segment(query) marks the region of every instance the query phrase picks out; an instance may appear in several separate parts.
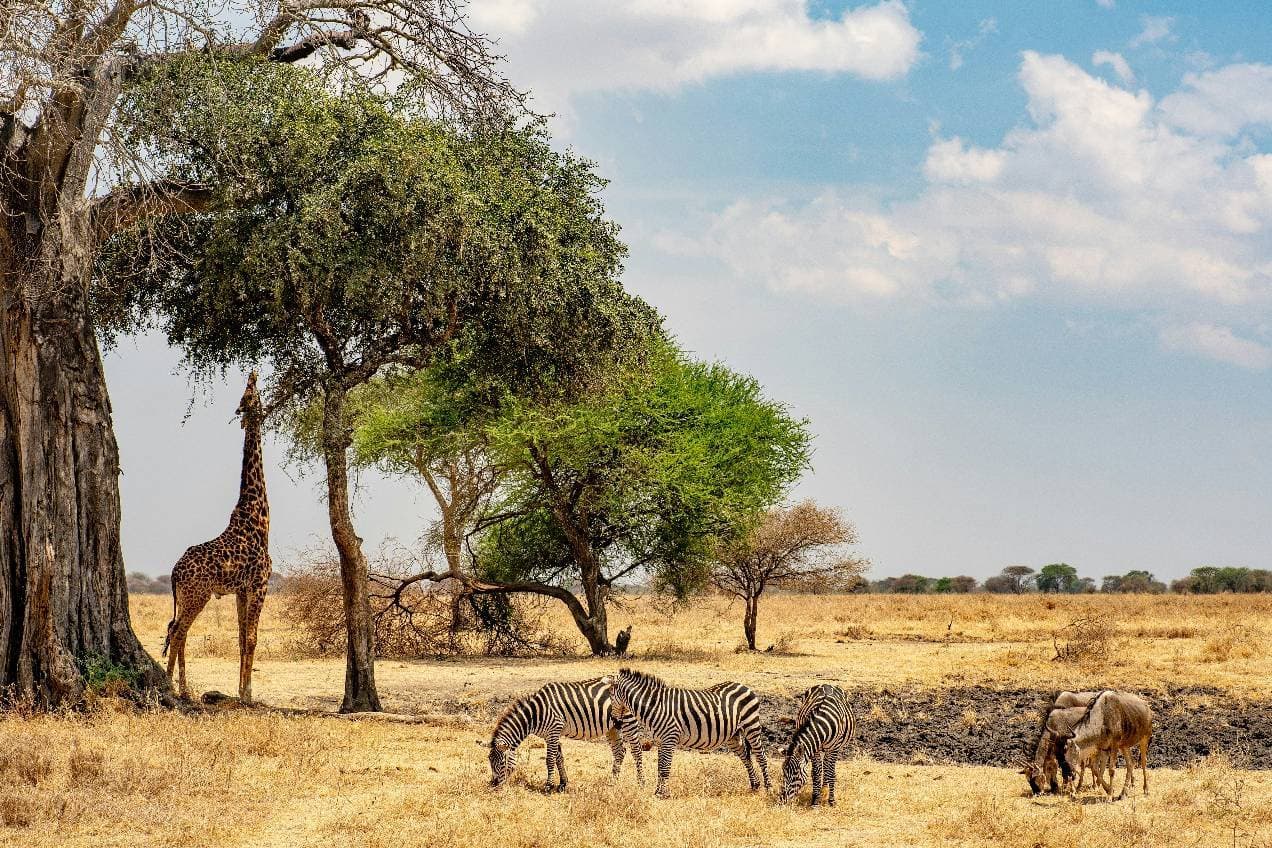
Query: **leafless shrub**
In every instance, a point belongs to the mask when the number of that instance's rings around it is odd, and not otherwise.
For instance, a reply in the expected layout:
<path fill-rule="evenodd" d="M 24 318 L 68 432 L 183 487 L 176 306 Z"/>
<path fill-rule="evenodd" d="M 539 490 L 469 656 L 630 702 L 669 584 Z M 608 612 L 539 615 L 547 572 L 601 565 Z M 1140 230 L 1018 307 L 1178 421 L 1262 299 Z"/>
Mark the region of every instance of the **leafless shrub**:
<path fill-rule="evenodd" d="M 372 566 L 369 587 L 376 652 L 380 657 L 395 658 L 474 654 L 502 656 L 566 652 L 567 646 L 544 629 L 542 604 L 536 599 L 476 593 L 430 583 L 408 583 L 404 579 L 417 570 L 403 554 L 382 555 Z M 338 655 L 344 651 L 346 642 L 343 600 L 338 562 L 333 557 L 312 554 L 289 568 L 280 596 L 283 618 L 291 625 L 296 652 L 312 656 Z"/>
<path fill-rule="evenodd" d="M 1112 622 L 1106 618 L 1091 616 L 1076 619 L 1052 634 L 1055 653 L 1053 661 L 1076 663 L 1097 663 L 1107 661 L 1112 655 L 1117 632 Z"/>

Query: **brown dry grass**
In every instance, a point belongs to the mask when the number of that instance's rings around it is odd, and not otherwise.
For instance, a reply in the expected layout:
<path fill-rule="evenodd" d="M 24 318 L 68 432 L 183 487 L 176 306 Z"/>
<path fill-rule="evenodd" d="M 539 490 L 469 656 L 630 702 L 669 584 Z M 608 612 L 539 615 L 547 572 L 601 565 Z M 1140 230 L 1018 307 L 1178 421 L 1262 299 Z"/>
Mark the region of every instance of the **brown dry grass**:
<path fill-rule="evenodd" d="M 105 698 L 91 715 L 0 719 L 0 846 L 352 846 L 601 845 L 910 845 L 1131 846 L 1272 845 L 1272 773 L 1237 770 L 1220 758 L 1188 770 L 1153 769 L 1151 796 L 1110 805 L 1024 797 L 1021 778 L 1009 769 L 882 764 L 860 756 L 841 766 L 837 809 L 778 808 L 767 798 L 746 793 L 740 764 L 730 756 L 678 754 L 673 769 L 672 800 L 660 803 L 634 784 L 630 764 L 616 785 L 608 776 L 609 754 L 605 746 L 566 742 L 572 791 L 547 798 L 533 788 L 543 779 L 542 745 L 526 752 L 516 785 L 493 797 L 486 788 L 485 725 L 456 715 L 545 681 L 595 675 L 616 663 L 582 659 L 383 661 L 377 671 L 386 709 L 430 715 L 422 726 L 235 710 L 202 717 L 137 712 Z M 739 609 L 715 598 L 671 615 L 647 599 L 635 599 L 613 616 L 614 627 L 633 623 L 640 665 L 685 682 L 740 678 L 770 692 L 792 691 L 822 676 L 860 684 L 1112 685 L 1145 688 L 1166 683 L 1204 683 L 1254 695 L 1272 675 L 1268 654 L 1251 634 L 1272 631 L 1272 599 L 1252 597 L 1185 598 L 813 597 L 770 598 L 761 614 L 764 644 L 790 633 L 784 654 L 737 653 Z M 341 661 L 296 659 L 272 599 L 267 608 L 253 689 L 267 704 L 331 708 L 339 700 Z M 204 613 L 191 640 L 190 669 L 195 689 L 231 691 L 236 679 L 234 605 L 224 598 Z M 1112 616 L 1119 633 L 1106 663 L 1076 667 L 1052 662 L 1051 633 L 1084 614 Z M 169 613 L 167 598 L 134 597 L 135 621 L 144 641 L 157 650 Z M 969 728 L 993 718 L 968 711 L 962 719 Z"/>
<path fill-rule="evenodd" d="M 741 608 L 721 598 L 705 598 L 680 611 L 645 597 L 628 599 L 610 615 L 613 631 L 632 623 L 634 659 L 650 670 L 690 684 L 719 679 L 722 673 L 767 691 L 793 691 L 825 677 L 867 686 L 923 685 L 932 686 L 981 685 L 1026 686 L 1040 689 L 1119 687 L 1146 689 L 1175 685 L 1208 685 L 1244 694 L 1260 694 L 1272 676 L 1272 651 L 1263 648 L 1265 634 L 1272 633 L 1272 596 L 832 596 L 774 596 L 764 601 L 760 621 L 760 645 L 781 643 L 773 654 L 739 652 Z M 615 665 L 583 656 L 584 647 L 561 610 L 557 630 L 573 638 L 577 657 L 534 660 L 465 659 L 381 662 L 378 673 L 386 708 L 401 712 L 435 711 L 437 701 L 521 692 L 548 678 L 589 677 Z M 331 708 L 342 690 L 343 660 L 299 658 L 273 598 L 267 602 L 258 649 L 254 692 L 268 704 Z M 237 646 L 233 600 L 213 601 L 195 626 L 188 651 L 192 686 L 233 693 L 237 678 Z M 1075 664 L 1054 662 L 1053 634 L 1082 617 L 1106 619 L 1115 626 L 1106 658 Z M 170 600 L 159 595 L 133 597 L 134 623 L 145 644 L 157 653 L 170 613 Z"/>
<path fill-rule="evenodd" d="M 486 787 L 487 771 L 481 749 L 485 728 L 403 725 L 241 712 L 194 719 L 161 713 L 141 714 L 107 706 L 89 718 L 0 719 L 0 733 L 11 744 L 0 763 L 0 843 L 41 848 L 95 846 L 297 846 L 392 848 L 407 845 L 464 848 L 496 842 L 514 848 L 581 844 L 671 846 L 756 845 L 1019 846 L 1165 846 L 1228 845 L 1235 831 L 1241 847 L 1264 845 L 1272 835 L 1272 774 L 1237 771 L 1221 759 L 1187 770 L 1155 769 L 1151 795 L 1115 804 L 1027 798 L 1019 777 L 1007 769 L 883 764 L 859 757 L 840 766 L 839 804 L 834 810 L 775 806 L 769 797 L 747 793 L 740 764 L 731 756 L 680 754 L 674 763 L 670 801 L 658 801 L 636 784 L 629 765 L 616 784 L 608 775 L 609 755 L 605 746 L 566 742 L 572 784 L 568 794 L 545 796 L 535 788 L 542 777 L 542 746 L 530 751 L 514 785 L 494 796 Z"/>

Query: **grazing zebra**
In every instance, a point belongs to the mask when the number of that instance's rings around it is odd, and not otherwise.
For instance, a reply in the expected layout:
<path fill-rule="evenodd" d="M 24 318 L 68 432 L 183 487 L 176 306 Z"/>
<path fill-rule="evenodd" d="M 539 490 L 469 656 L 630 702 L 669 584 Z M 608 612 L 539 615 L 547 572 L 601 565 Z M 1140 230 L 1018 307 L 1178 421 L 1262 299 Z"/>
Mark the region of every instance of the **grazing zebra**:
<path fill-rule="evenodd" d="M 632 715 L 615 708 L 607 684 L 599 678 L 578 682 L 554 682 L 515 702 L 497 720 L 489 746 L 489 760 L 492 774 L 491 787 L 500 787 L 516 768 L 516 749 L 528 735 L 537 735 L 544 739 L 547 746 L 547 766 L 546 791 L 564 791 L 567 785 L 567 776 L 560 741 L 562 737 L 590 741 L 604 738 L 609 741 L 613 756 L 613 775 L 619 775 L 627 746 L 631 748 L 639 782 L 643 782 L 639 727 Z M 553 788 L 552 780 L 554 767 L 559 775 L 559 784 Z"/>
<path fill-rule="evenodd" d="M 707 751 L 728 746 L 745 764 L 751 789 L 756 791 L 760 785 L 752 761 L 752 755 L 758 760 L 765 790 L 770 787 L 766 757 L 762 748 L 758 698 L 752 690 L 738 683 L 723 683 L 704 689 L 688 689 L 669 686 L 654 676 L 623 668 L 617 675 L 606 677 L 615 706 L 634 715 L 644 734 L 658 746 L 658 782 L 655 795 L 668 797 L 667 785 L 673 753 L 677 748 Z"/>
<path fill-rule="evenodd" d="M 809 689 L 801 696 L 796 721 L 796 728 L 788 747 L 783 765 L 783 779 L 779 802 L 788 802 L 797 795 L 804 782 L 804 762 L 811 760 L 812 782 L 812 807 L 819 804 L 824 774 L 828 791 L 827 804 L 834 806 L 837 761 L 853 736 L 855 729 L 855 718 L 845 693 L 839 686 L 820 684 Z"/>

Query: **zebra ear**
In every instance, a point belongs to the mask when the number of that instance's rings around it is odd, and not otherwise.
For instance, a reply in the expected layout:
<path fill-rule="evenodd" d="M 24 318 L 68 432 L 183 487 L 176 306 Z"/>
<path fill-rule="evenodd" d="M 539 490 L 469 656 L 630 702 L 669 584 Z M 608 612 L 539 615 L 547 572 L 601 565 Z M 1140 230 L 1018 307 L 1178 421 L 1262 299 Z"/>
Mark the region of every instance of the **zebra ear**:
<path fill-rule="evenodd" d="M 606 675 L 601 678 L 601 682 L 606 686 L 613 685 L 614 681 L 614 675 Z"/>

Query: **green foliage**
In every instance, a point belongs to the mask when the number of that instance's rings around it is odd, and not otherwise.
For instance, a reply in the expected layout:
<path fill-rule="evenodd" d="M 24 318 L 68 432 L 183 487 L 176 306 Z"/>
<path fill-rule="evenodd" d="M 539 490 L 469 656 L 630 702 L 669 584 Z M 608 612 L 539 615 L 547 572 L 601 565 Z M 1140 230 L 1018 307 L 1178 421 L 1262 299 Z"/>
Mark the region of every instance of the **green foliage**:
<path fill-rule="evenodd" d="M 1045 593 L 1076 593 L 1079 588 L 1079 578 L 1076 568 L 1064 563 L 1054 563 L 1042 567 L 1035 579 L 1038 590 Z"/>
<path fill-rule="evenodd" d="M 118 695 L 124 692 L 139 690 L 142 674 L 136 669 L 118 664 L 103 656 L 94 654 L 83 658 L 81 670 L 86 688 L 95 694 L 104 695 Z"/>
<path fill-rule="evenodd" d="M 1189 576 L 1175 582 L 1172 587 L 1175 591 L 1203 594 L 1227 592 L 1241 593 L 1252 592 L 1272 592 L 1272 571 L 1242 567 L 1225 567 L 1203 566 L 1192 570 Z"/>
<path fill-rule="evenodd" d="M 510 471 L 509 485 L 495 511 L 516 516 L 493 527 L 482 541 L 479 564 L 489 576 L 569 583 L 579 575 L 579 543 L 570 533 L 580 534 L 602 567 L 602 582 L 640 569 L 652 575 L 660 586 L 682 597 L 705 584 L 709 576 L 707 558 L 713 541 L 740 533 L 784 493 L 808 465 L 809 439 L 805 422 L 793 419 L 782 405 L 764 398 L 758 382 L 719 365 L 689 361 L 668 347 L 653 353 L 650 367 L 631 371 L 614 387 L 571 405 L 511 403 L 505 415 L 488 428 L 491 454 Z"/>
<path fill-rule="evenodd" d="M 108 245 L 99 268 L 98 311 L 115 332 L 156 320 L 194 366 L 208 368 L 265 360 L 273 366 L 275 384 L 303 401 L 313 398 L 330 374 L 355 374 L 351 386 L 394 362 L 420 368 L 460 351 L 470 366 L 528 391 L 564 392 L 595 379 L 615 360 L 640 349 L 659 321 L 652 309 L 623 291 L 618 280 L 624 248 L 596 196 L 603 183 L 587 162 L 553 151 L 542 125 L 472 130 L 395 111 L 397 103 L 356 91 L 333 94 L 309 71 L 284 64 L 202 59 L 171 64 L 145 79 L 129 93 L 121 130 L 132 144 L 154 151 L 154 159 L 172 179 L 217 187 L 207 214 L 161 219 L 152 230 L 124 233 Z"/>

